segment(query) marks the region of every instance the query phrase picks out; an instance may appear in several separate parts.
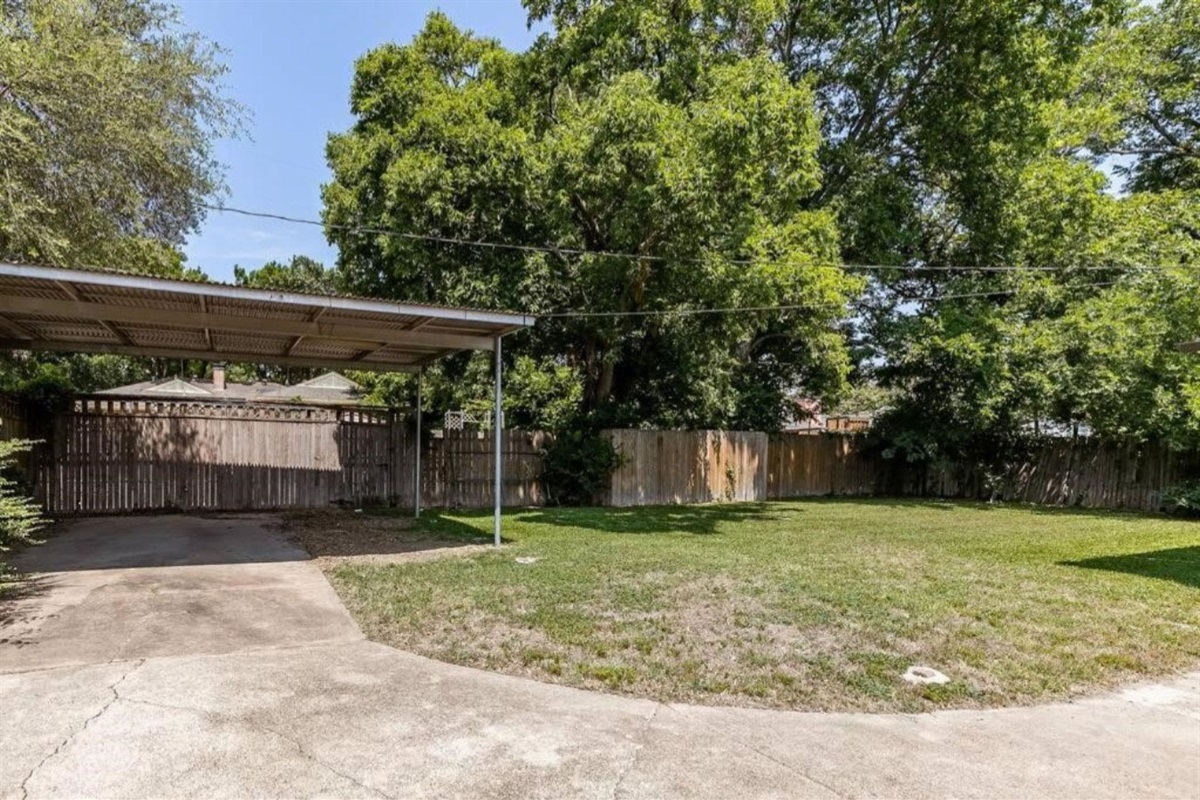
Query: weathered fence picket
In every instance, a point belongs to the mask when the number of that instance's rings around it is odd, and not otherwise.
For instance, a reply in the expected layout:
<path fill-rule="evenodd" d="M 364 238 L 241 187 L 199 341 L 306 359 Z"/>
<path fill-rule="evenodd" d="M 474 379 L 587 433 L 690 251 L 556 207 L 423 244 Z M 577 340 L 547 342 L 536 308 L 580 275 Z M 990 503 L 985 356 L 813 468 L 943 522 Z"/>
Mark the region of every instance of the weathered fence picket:
<path fill-rule="evenodd" d="M 414 432 L 406 415 L 375 409 L 87 398 L 54 419 L 32 461 L 36 496 L 53 515 L 170 510 L 261 510 L 383 503 L 413 505 Z M 1046 440 L 1006 480 L 990 481 L 970 470 L 937 470 L 886 459 L 861 436 L 838 434 L 768 436 L 760 432 L 615 430 L 603 432 L 623 456 L 600 503 L 616 506 L 746 501 L 802 497 L 887 495 L 1009 500 L 1042 504 L 1156 510 L 1164 488 L 1200 475 L 1200 455 L 1176 452 L 1164 445 L 1077 440 Z M 494 445 L 490 433 L 476 430 L 426 432 L 422 447 L 422 486 L 424 507 L 489 507 L 493 501 Z M 547 502 L 541 478 L 541 454 L 549 440 L 545 432 L 505 431 L 502 439 L 503 501 L 506 506 L 537 506 Z M 32 435 L 18 404 L 0 397 L 0 438 Z"/>
<path fill-rule="evenodd" d="M 103 399 L 78 400 L 72 411 L 56 416 L 49 441 L 39 449 L 35 495 L 51 514 L 96 514 L 165 510 L 212 511 L 285 509 L 387 503 L 411 506 L 413 499 L 414 433 L 400 414 L 379 410 Z M 423 501 L 426 507 L 484 507 L 492 504 L 494 466 L 492 438 L 477 431 L 453 431 L 427 439 L 423 459 Z M 543 504 L 539 450 L 546 443 L 545 433 L 506 431 L 503 440 L 504 502 L 512 507 Z"/>

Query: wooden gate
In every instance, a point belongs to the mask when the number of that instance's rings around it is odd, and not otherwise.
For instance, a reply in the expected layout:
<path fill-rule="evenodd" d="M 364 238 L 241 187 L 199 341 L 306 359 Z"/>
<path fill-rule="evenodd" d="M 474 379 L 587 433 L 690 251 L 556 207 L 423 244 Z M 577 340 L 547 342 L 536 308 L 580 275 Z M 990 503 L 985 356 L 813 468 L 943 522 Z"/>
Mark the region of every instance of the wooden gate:
<path fill-rule="evenodd" d="M 238 405 L 202 402 L 91 399 L 76 401 L 73 411 L 57 416 L 52 435 L 37 455 L 36 497 L 51 514 L 92 514 L 174 510 L 265 510 L 375 504 L 413 505 L 414 437 L 404 416 L 391 411 L 255 404 Z M 492 434 L 478 431 L 455 431 L 429 438 L 422 460 L 424 504 L 428 507 L 487 507 L 492 504 L 494 469 Z M 547 435 L 538 432 L 506 431 L 503 436 L 504 503 L 513 507 L 543 504 L 540 451 Z"/>

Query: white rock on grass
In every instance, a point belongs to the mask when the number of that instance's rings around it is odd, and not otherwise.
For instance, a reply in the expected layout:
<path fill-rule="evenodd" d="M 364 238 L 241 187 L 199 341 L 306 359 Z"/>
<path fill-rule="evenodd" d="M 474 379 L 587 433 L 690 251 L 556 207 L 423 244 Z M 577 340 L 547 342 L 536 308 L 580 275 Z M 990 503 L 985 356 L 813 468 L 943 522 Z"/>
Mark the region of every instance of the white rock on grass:
<path fill-rule="evenodd" d="M 515 559 L 516 563 L 523 564 L 531 564 L 536 563 L 539 559 L 536 557 L 516 557 Z"/>
<path fill-rule="evenodd" d="M 914 665 L 909 667 L 902 677 L 907 682 L 918 685 L 939 684 L 944 684 L 949 683 L 951 679 L 946 675 L 930 667 L 920 666 Z"/>

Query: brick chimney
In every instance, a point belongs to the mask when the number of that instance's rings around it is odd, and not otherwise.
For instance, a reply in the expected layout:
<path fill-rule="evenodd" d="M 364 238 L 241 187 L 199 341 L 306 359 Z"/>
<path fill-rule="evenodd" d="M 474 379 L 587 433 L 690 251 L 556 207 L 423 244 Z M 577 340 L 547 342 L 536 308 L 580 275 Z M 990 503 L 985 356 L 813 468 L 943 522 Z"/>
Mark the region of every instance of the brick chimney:
<path fill-rule="evenodd" d="M 223 362 L 214 362 L 212 366 L 212 382 L 215 391 L 223 391 L 226 389 L 225 370 L 226 364 Z"/>

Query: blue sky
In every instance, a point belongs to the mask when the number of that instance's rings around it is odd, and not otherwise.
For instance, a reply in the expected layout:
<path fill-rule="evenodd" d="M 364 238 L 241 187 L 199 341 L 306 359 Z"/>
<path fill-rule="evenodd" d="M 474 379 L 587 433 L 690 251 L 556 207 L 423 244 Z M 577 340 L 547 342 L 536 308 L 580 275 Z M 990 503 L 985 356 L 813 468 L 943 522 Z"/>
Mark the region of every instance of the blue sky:
<path fill-rule="evenodd" d="M 227 50 L 227 94 L 248 108 L 247 137 L 219 142 L 218 157 L 227 165 L 228 205 L 304 218 L 320 217 L 320 186 L 330 178 L 323 155 L 327 133 L 345 130 L 352 122 L 347 102 L 355 60 L 370 49 L 388 41 L 408 43 L 431 10 L 442 10 L 459 25 L 498 39 L 510 49 L 525 50 L 537 35 L 526 27 L 526 15 L 518 0 L 491 0 L 424 2 L 419 0 L 359 1 L 186 0 L 180 3 L 185 27 L 201 33 Z M 336 255 L 319 228 L 210 212 L 200 231 L 185 246 L 188 264 L 202 268 L 215 280 L 231 281 L 233 264 L 256 268 L 270 259 L 285 260 L 294 254 L 306 254 L 332 265 Z"/>

